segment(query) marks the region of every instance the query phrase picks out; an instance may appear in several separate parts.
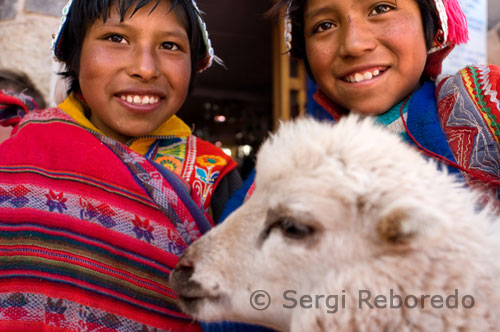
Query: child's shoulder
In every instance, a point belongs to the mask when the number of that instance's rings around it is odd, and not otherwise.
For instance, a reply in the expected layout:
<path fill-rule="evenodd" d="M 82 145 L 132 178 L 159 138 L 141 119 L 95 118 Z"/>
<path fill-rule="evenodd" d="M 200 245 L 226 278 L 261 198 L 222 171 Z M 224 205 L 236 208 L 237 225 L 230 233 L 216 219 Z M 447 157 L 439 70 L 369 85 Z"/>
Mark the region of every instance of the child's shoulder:
<path fill-rule="evenodd" d="M 500 90 L 500 68 L 495 65 L 469 65 L 460 70 L 453 75 L 448 75 L 438 78 L 436 95 L 438 100 L 448 97 L 446 96 L 461 94 L 464 96 L 468 96 L 474 100 L 490 100 L 496 104 L 498 103 L 497 96 Z"/>
<path fill-rule="evenodd" d="M 208 166 L 212 164 L 219 166 L 232 165 L 235 163 L 231 156 L 224 152 L 221 148 L 217 146 L 212 143 L 200 138 L 195 135 L 188 136 L 188 143 L 191 147 L 195 149 L 198 161 L 198 163 L 205 164 Z"/>
<path fill-rule="evenodd" d="M 500 68 L 495 65 L 469 65 L 459 71 L 457 75 L 460 75 L 463 79 L 479 84 L 486 85 L 490 83 L 497 85 L 500 80 Z"/>
<path fill-rule="evenodd" d="M 469 65 L 456 72 L 454 75 L 445 75 L 441 76 L 438 80 L 438 89 L 444 86 L 462 83 L 466 85 L 470 85 L 475 87 L 480 88 L 490 85 L 489 88 L 496 89 L 500 84 L 500 67 L 493 65 Z"/>

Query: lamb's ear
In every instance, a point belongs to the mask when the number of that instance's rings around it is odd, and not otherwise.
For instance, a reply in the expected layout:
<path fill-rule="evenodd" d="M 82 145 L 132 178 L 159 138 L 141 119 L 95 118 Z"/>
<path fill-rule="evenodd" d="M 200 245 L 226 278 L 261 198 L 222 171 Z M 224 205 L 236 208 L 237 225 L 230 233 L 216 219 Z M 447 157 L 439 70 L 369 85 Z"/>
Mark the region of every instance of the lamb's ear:
<path fill-rule="evenodd" d="M 443 213 L 421 203 L 413 201 L 405 201 L 392 204 L 383 211 L 377 223 L 377 232 L 381 240 L 387 243 L 396 245 L 401 244 L 409 244 L 432 238 L 440 235 L 448 222 Z"/>

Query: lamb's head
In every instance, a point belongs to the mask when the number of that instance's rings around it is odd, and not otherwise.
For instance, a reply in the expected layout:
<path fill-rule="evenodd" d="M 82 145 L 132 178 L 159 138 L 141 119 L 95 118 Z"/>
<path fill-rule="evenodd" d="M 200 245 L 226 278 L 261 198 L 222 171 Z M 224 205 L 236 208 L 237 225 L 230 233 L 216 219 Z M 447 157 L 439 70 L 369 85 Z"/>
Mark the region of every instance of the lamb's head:
<path fill-rule="evenodd" d="M 451 227 L 449 222 L 471 205 L 468 195 L 459 195 L 451 202 L 447 198 L 449 191 L 463 191 L 452 177 L 437 170 L 436 165 L 427 161 L 398 137 L 373 124 L 371 119 L 361 120 L 353 115 L 335 125 L 304 119 L 282 125 L 278 132 L 263 144 L 257 157 L 255 188 L 253 195 L 225 221 L 192 245 L 183 256 L 171 277 L 172 286 L 179 294 L 180 304 L 185 311 L 197 318 L 208 321 L 233 320 L 265 324 L 288 330 L 293 311 L 283 307 L 284 291 L 291 290 L 301 294 L 310 294 L 329 283 L 347 286 L 353 275 L 366 274 L 364 278 L 370 279 L 374 272 L 369 270 L 374 263 L 389 253 L 410 251 L 425 245 L 446 234 Z M 258 306 L 267 304 L 258 290 L 264 290 L 272 299 L 271 304 L 263 311 Z M 252 308 L 252 295 L 258 295 Z"/>

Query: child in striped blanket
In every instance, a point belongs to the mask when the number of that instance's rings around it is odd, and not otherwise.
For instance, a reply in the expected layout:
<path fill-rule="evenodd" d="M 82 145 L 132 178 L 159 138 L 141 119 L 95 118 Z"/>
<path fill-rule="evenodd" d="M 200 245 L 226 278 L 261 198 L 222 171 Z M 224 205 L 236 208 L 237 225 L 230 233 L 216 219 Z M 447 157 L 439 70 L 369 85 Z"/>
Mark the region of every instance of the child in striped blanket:
<path fill-rule="evenodd" d="M 216 58 L 195 0 L 72 0 L 64 7 L 60 33 L 55 36 L 53 46 L 56 58 L 65 65 L 64 74 L 69 84 L 69 95 L 57 108 L 37 109 L 28 97 L 4 91 L 0 95 L 0 120 L 2 124 L 15 126 L 11 137 L 0 146 L 0 331 L 201 331 L 201 326 L 179 310 L 175 302 L 176 294 L 169 287 L 168 276 L 186 247 L 214 225 L 228 196 L 239 186 L 241 180 L 235 169 L 236 163 L 219 148 L 192 135 L 190 128 L 175 115 L 188 96 L 195 74 L 209 67 Z"/>

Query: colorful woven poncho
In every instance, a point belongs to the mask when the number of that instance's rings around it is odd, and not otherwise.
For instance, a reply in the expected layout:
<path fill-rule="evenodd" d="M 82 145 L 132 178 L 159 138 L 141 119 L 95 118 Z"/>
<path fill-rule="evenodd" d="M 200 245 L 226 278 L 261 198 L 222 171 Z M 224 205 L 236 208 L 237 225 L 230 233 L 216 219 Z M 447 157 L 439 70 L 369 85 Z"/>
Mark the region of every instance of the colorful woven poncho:
<path fill-rule="evenodd" d="M 470 186 L 480 188 L 492 193 L 500 201 L 500 102 L 498 97 L 500 90 L 500 68 L 493 65 L 487 66 L 467 66 L 455 74 L 443 77 L 439 84 L 429 81 L 425 82 L 421 88 L 412 95 L 407 104 L 407 127 L 403 136 L 411 145 L 419 145 L 420 150 L 438 160 L 451 162 L 448 168 L 449 173 L 461 174 Z M 319 90 L 315 95 L 316 102 L 335 120 L 345 115 L 348 111 L 343 110 Z M 401 104 L 395 106 L 397 114 L 401 110 L 406 113 L 405 109 L 400 107 Z M 409 132 L 413 135 L 413 140 L 408 136 Z"/>
<path fill-rule="evenodd" d="M 168 275 L 177 263 L 178 257 L 191 243 L 213 226 L 202 213 L 201 200 L 196 190 L 191 190 L 177 175 L 117 142 L 99 133 L 84 128 L 59 108 L 31 111 L 20 98 L 0 93 L 0 113 L 5 123 L 13 123 L 23 116 L 12 137 L 0 145 L 0 331 L 199 331 L 201 327 L 180 311 L 175 304 L 176 295 L 168 286 Z M 236 165 L 227 160 L 226 166 L 218 171 L 221 177 Z"/>

